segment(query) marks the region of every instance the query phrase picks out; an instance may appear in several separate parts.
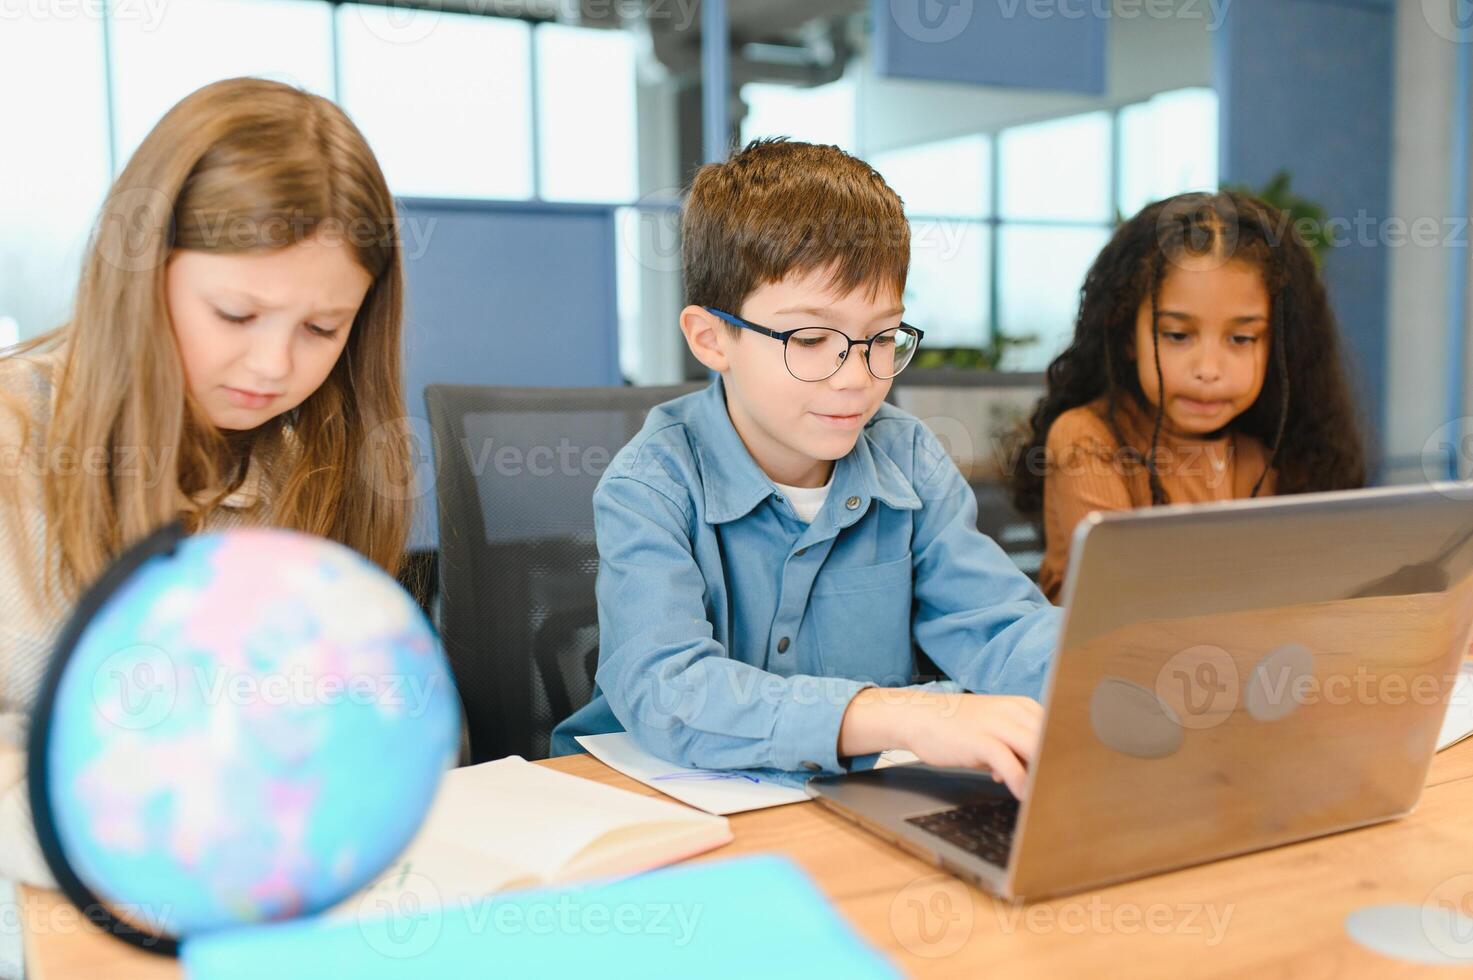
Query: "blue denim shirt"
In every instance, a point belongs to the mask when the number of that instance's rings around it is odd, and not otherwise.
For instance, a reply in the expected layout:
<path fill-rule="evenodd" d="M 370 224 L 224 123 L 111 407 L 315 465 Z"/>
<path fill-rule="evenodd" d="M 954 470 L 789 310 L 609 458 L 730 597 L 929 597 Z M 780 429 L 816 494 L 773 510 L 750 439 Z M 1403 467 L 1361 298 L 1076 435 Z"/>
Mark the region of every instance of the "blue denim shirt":
<path fill-rule="evenodd" d="M 615 457 L 593 495 L 600 566 L 596 586 L 601 646 L 593 700 L 556 727 L 553 754 L 577 752 L 576 735 L 629 730 L 648 752 L 690 767 L 844 771 L 836 745 L 843 715 L 852 697 L 865 686 L 907 687 L 914 676 L 913 641 L 951 678 L 970 692 L 1040 696 L 1062 615 L 976 525 L 976 497 L 937 439 L 920 420 L 886 404 L 864 429 L 854 449 L 836 463 L 829 498 L 812 524 L 804 524 L 748 452 L 729 419 L 719 378 L 709 388 L 654 408 L 637 436 Z"/>

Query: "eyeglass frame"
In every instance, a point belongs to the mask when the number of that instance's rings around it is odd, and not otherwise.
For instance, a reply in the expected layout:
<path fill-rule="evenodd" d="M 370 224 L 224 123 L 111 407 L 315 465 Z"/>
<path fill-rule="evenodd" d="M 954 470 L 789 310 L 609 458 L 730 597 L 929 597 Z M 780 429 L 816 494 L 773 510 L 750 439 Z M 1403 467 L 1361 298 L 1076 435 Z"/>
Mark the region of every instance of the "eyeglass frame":
<path fill-rule="evenodd" d="M 875 373 L 870 362 L 871 345 L 881 334 L 902 329 L 915 333 L 917 348 L 924 336 L 924 331 L 902 321 L 895 327 L 878 332 L 875 336 L 862 340 L 854 340 L 836 328 L 807 326 L 784 331 L 777 331 L 715 308 L 702 307 L 709 313 L 736 327 L 749 330 L 782 342 L 785 368 L 794 379 L 808 383 L 816 383 L 828 380 L 838 373 L 848 361 L 848 353 L 856 346 L 865 347 L 863 360 L 867 371 L 874 378 L 881 381 L 892 380 L 903 372 L 904 368 L 887 378 L 882 378 Z M 842 336 L 849 344 L 833 371 L 822 378 L 811 380 L 797 377 L 787 362 L 786 353 L 789 339 L 798 333 L 815 329 L 829 330 Z"/>

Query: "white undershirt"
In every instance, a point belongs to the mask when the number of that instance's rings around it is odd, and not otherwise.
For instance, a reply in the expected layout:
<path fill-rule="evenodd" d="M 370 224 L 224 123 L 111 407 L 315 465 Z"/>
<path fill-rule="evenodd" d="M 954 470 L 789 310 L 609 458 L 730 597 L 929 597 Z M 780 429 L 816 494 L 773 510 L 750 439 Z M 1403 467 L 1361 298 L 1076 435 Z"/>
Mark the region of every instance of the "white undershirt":
<path fill-rule="evenodd" d="M 819 488 L 797 487 L 774 483 L 778 490 L 788 501 L 801 521 L 811 524 L 821 510 L 829 494 L 833 484 L 833 477 L 831 473 L 829 483 Z"/>

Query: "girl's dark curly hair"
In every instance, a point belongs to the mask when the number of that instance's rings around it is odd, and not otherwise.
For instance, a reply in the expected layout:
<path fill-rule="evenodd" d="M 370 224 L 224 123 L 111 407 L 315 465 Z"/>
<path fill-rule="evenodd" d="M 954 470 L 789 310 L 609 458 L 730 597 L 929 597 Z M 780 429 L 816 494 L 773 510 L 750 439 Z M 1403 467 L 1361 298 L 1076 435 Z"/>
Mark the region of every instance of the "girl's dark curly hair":
<path fill-rule="evenodd" d="M 1107 397 L 1107 423 L 1121 447 L 1127 446 L 1116 418 L 1118 399 L 1128 397 L 1150 410 L 1131 353 L 1139 308 L 1148 300 L 1158 338 L 1157 305 L 1169 263 L 1187 257 L 1211 256 L 1250 262 L 1261 271 L 1270 299 L 1270 368 L 1258 399 L 1228 426 L 1269 446 L 1269 466 L 1276 468 L 1278 494 L 1355 488 L 1365 485 L 1365 450 L 1341 355 L 1336 323 L 1310 252 L 1282 213 L 1252 196 L 1226 191 L 1182 195 L 1151 204 L 1117 230 L 1086 275 L 1072 343 L 1047 368 L 1047 390 L 1031 415 L 1030 430 L 1013 467 L 1013 500 L 1020 514 L 1037 520 L 1042 516 L 1047 434 L 1054 421 L 1065 411 Z M 1154 505 L 1168 502 L 1154 463 L 1164 414 L 1157 404 L 1150 448 L 1144 460 Z M 1152 344 L 1159 391 L 1163 389 L 1158 342 Z M 1261 474 L 1252 491 L 1255 496 L 1264 481 Z"/>

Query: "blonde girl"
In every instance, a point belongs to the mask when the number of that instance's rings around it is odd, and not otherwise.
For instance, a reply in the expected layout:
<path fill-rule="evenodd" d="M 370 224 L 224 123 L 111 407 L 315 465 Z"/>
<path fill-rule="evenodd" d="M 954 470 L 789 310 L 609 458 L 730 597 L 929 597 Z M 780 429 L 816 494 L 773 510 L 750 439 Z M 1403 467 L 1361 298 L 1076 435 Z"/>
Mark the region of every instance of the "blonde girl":
<path fill-rule="evenodd" d="M 260 524 L 301 530 L 348 544 L 393 574 L 399 568 L 409 520 L 411 462 L 400 380 L 403 280 L 393 202 L 378 164 L 360 132 L 332 102 L 283 84 L 232 78 L 186 96 L 155 126 L 112 186 L 92 235 L 69 323 L 0 356 L 0 876 L 51 885 L 35 845 L 24 789 L 24 744 L 31 705 L 67 607 L 122 549 L 167 522 L 182 518 L 191 531 Z"/>

